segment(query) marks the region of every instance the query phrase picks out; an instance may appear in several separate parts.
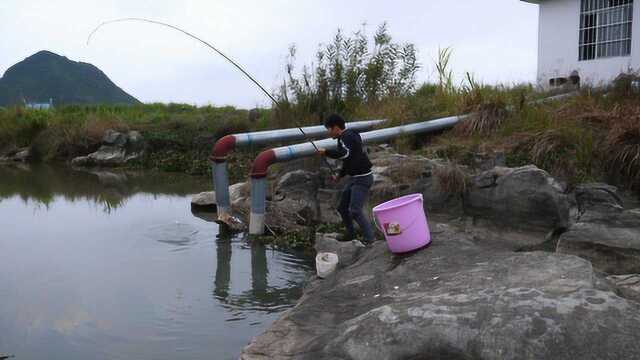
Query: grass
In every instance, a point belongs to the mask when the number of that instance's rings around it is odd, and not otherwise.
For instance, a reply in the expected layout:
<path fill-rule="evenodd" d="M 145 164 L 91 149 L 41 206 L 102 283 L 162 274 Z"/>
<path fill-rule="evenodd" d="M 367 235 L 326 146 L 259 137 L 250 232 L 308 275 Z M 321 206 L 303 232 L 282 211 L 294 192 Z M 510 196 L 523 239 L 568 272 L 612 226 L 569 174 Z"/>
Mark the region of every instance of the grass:
<path fill-rule="evenodd" d="M 434 168 L 433 174 L 439 183 L 441 190 L 449 194 L 458 194 L 462 196 L 466 193 L 468 181 L 465 171 L 457 164 L 449 162 L 449 163 Z"/>
<path fill-rule="evenodd" d="M 129 106 L 61 106 L 51 111 L 29 110 L 18 107 L 0 111 L 0 151 L 6 151 L 14 148 L 31 147 L 32 160 L 48 162 L 61 160 L 65 161 L 97 150 L 106 130 L 111 129 L 122 131 L 136 130 L 141 132 L 148 146 L 147 155 L 137 166 L 197 174 L 207 173 L 209 168 L 208 157 L 215 140 L 230 133 L 266 128 L 268 112 L 262 112 L 256 121 L 249 121 L 249 111 L 227 107 L 198 107 L 180 104 L 149 104 Z"/>
<path fill-rule="evenodd" d="M 409 95 L 388 97 L 371 105 L 361 104 L 353 111 L 357 118 L 387 118 L 394 125 L 470 112 L 475 114 L 457 125 L 454 130 L 439 134 L 403 136 L 396 141 L 397 148 L 404 152 L 414 152 L 464 165 L 472 165 L 474 153 L 504 152 L 508 166 L 534 164 L 571 184 L 595 180 L 605 180 L 630 187 L 638 186 L 640 178 L 640 108 L 637 104 L 638 96 L 633 90 L 625 91 L 623 84 L 633 85 L 626 75 L 621 83 L 615 82 L 607 95 L 602 91 L 587 88 L 574 98 L 546 104 L 529 104 L 529 100 L 543 96 L 528 86 L 507 87 L 479 85 L 469 74 L 465 83 L 457 88 L 445 84 L 424 84 Z M 29 110 L 14 108 L 0 110 L 0 142 L 2 149 L 31 146 L 33 158 L 45 162 L 70 159 L 96 150 L 106 130 L 140 131 L 148 144 L 147 155 L 135 166 L 194 174 L 209 174 L 208 156 L 215 140 L 229 133 L 259 130 L 277 126 L 273 119 L 283 115 L 270 110 L 261 110 L 258 121 L 250 122 L 248 111 L 227 107 L 218 108 L 173 104 L 151 104 L 125 107 L 113 106 L 64 106 L 51 111 Z M 243 165 L 233 169 L 235 179 L 245 178 L 250 161 L 257 149 L 245 153 L 234 154 Z M 308 113 L 300 118 L 304 124 L 317 123 L 317 114 Z"/>
<path fill-rule="evenodd" d="M 448 160 L 452 173 L 443 174 L 444 186 L 456 191 L 463 185 L 456 179 L 455 164 L 474 166 L 475 154 L 503 152 L 508 166 L 534 164 L 571 185 L 586 181 L 603 180 L 630 187 L 640 187 L 640 112 L 639 77 L 635 74 L 623 74 L 607 89 L 583 88 L 578 96 L 550 103 L 534 102 L 552 94 L 539 91 L 531 84 L 497 85 L 481 84 L 470 72 L 458 83 L 450 66 L 454 53 L 451 48 L 441 49 L 436 58 L 436 83 L 416 84 L 416 72 L 422 65 L 415 61 L 415 46 L 393 42 L 386 25 L 382 23 L 371 42 L 363 29 L 348 36 L 339 31 L 332 42 L 319 48 L 317 64 L 304 67 L 300 75 L 294 71 L 295 46 L 291 51 L 282 88 L 276 92 L 281 104 L 278 108 L 258 110 L 258 119 L 251 120 L 248 111 L 231 107 L 199 107 L 182 104 L 145 104 L 130 106 L 63 106 L 50 111 L 26 110 L 22 108 L 0 108 L 0 154 L 12 149 L 31 146 L 33 160 L 46 161 L 67 160 L 96 150 L 106 130 L 140 131 L 147 143 L 146 156 L 135 166 L 196 174 L 209 174 L 208 156 L 215 141 L 226 134 L 303 125 L 319 124 L 327 112 L 340 111 L 348 120 L 388 118 L 387 126 L 391 126 L 461 114 L 472 114 L 450 131 L 434 134 L 401 136 L 393 142 L 397 150 Z M 231 170 L 233 179 L 244 178 L 257 149 L 233 154 L 240 158 Z"/>

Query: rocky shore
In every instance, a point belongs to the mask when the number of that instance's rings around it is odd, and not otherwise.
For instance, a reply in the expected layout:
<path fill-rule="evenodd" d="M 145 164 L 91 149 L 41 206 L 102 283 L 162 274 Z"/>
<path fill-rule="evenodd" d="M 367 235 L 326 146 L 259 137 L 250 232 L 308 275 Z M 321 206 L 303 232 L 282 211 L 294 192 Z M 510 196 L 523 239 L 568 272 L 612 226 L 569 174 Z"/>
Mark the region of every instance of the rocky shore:
<path fill-rule="evenodd" d="M 419 192 L 424 195 L 433 239 L 431 247 L 403 256 L 391 254 L 382 240 L 369 249 L 337 241 L 339 234 L 316 234 L 315 250 L 336 252 L 340 259 L 338 270 L 326 279 L 312 279 L 299 302 L 243 350 L 243 359 L 640 359 L 640 260 L 640 210 L 626 207 L 616 188 L 605 184 L 584 184 L 572 190 L 534 166 L 506 168 L 495 155 L 474 168 L 460 167 L 442 161 L 398 154 L 383 148 L 372 155 L 376 180 L 372 194 L 372 205 L 405 194 Z M 298 164 L 283 166 L 269 178 L 274 185 L 268 202 L 267 223 L 272 229 L 303 229 L 311 224 L 338 222 L 332 206 L 338 194 L 338 186 L 324 182 L 322 173 L 294 169 Z M 232 193 L 234 206 L 241 216 L 249 207 L 247 184 L 236 184 Z"/>

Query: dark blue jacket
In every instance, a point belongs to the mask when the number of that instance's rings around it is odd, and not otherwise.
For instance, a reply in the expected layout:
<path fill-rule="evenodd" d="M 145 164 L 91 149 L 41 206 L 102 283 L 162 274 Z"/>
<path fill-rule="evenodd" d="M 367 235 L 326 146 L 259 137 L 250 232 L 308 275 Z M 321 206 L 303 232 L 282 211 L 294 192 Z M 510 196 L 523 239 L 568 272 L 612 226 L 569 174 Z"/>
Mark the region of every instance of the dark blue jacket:
<path fill-rule="evenodd" d="M 363 148 L 362 140 L 359 134 L 355 131 L 350 129 L 346 129 L 337 140 L 338 142 L 336 150 L 327 150 L 326 155 L 331 158 L 338 159 L 343 161 L 343 166 L 340 172 L 340 178 L 347 175 L 352 176 L 358 176 L 370 174 L 372 165 L 366 153 Z"/>

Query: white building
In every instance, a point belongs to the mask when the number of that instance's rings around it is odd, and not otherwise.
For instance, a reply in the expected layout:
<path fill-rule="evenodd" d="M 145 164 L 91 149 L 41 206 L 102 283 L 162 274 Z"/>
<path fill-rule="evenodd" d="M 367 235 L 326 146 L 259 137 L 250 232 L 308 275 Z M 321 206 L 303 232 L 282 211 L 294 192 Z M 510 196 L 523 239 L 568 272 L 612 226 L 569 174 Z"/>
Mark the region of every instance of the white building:
<path fill-rule="evenodd" d="M 50 98 L 48 103 L 26 102 L 28 101 L 24 100 L 25 104 L 26 109 L 44 110 L 48 110 L 53 109 L 53 100 L 54 99 Z"/>
<path fill-rule="evenodd" d="M 538 82 L 545 87 L 559 86 L 568 83 L 579 83 L 597 86 L 607 84 L 621 73 L 640 70 L 640 28 L 632 19 L 640 19 L 640 5 L 634 9 L 633 0 L 521 0 L 539 5 L 538 72 Z"/>

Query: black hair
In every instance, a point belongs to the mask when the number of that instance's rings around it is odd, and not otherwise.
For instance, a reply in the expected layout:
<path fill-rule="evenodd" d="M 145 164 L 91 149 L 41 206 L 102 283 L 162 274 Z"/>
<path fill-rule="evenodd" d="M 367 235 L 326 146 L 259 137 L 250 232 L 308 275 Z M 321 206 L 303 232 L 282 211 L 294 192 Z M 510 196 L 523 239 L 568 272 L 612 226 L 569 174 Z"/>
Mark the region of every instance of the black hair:
<path fill-rule="evenodd" d="M 333 128 L 331 127 L 337 126 L 341 129 L 343 130 L 346 128 L 345 123 L 345 121 L 340 115 L 336 114 L 332 114 L 326 118 L 324 122 L 324 126 L 328 129 Z"/>

